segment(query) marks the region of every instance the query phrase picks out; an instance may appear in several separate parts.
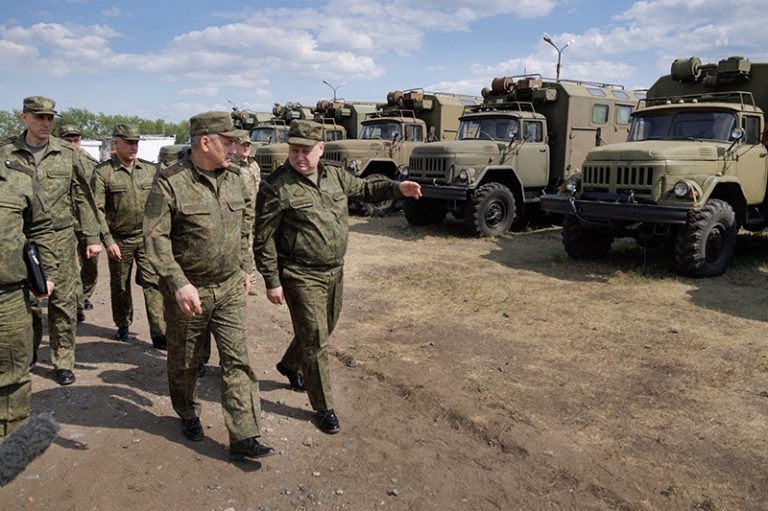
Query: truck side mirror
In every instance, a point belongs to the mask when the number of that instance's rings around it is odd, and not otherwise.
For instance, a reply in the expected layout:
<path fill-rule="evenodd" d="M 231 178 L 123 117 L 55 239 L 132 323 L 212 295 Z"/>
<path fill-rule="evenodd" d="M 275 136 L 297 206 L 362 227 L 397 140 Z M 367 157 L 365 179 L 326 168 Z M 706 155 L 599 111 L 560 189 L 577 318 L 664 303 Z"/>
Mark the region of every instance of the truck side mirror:
<path fill-rule="evenodd" d="M 598 147 L 601 145 L 602 138 L 601 137 L 601 129 L 599 126 L 596 130 L 595 135 L 595 146 Z"/>

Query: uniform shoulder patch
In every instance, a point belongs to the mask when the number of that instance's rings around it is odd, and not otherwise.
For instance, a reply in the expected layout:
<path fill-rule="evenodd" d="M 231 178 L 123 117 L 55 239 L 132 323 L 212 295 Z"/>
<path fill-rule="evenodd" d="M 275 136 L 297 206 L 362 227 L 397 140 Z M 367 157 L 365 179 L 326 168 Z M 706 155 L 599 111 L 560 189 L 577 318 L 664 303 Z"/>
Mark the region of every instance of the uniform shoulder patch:
<path fill-rule="evenodd" d="M 14 144 L 17 140 L 19 136 L 20 135 L 10 135 L 5 137 L 0 140 L 0 147 L 11 144 Z"/>
<path fill-rule="evenodd" d="M 236 165 L 231 163 L 231 164 L 226 167 L 226 171 L 227 170 L 238 175 L 242 174 L 240 168 Z"/>
<path fill-rule="evenodd" d="M 83 154 L 86 158 L 92 162 L 97 165 L 101 163 L 98 159 L 95 158 L 89 153 L 87 151 L 81 150 L 81 154 Z"/>
<path fill-rule="evenodd" d="M 279 166 L 276 170 L 268 174 L 263 180 L 271 184 L 275 183 L 280 177 L 286 173 L 286 168 L 283 163 L 283 165 Z"/>
<path fill-rule="evenodd" d="M 164 169 L 159 173 L 162 175 L 168 177 L 175 175 L 182 171 L 185 168 L 177 162 L 170 166 Z"/>
<path fill-rule="evenodd" d="M 33 177 L 37 174 L 34 169 L 31 169 L 15 161 L 5 160 L 5 167 L 20 171 Z"/>
<path fill-rule="evenodd" d="M 141 158 L 137 158 L 137 162 L 138 161 L 141 163 L 152 166 L 156 165 L 156 164 L 152 162 Z"/>

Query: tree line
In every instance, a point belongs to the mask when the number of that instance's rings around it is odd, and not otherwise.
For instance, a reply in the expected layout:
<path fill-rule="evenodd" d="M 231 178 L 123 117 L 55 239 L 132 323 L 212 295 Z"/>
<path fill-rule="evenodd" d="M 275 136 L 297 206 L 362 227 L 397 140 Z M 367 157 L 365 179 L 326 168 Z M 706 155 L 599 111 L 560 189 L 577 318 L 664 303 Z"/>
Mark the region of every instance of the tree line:
<path fill-rule="evenodd" d="M 53 135 L 58 136 L 60 126 L 64 124 L 71 124 L 78 127 L 84 139 L 100 139 L 111 138 L 114 125 L 122 123 L 137 125 L 141 134 L 158 134 L 175 135 L 177 143 L 184 143 L 189 139 L 190 129 L 188 120 L 184 120 L 178 123 L 164 123 L 162 119 L 152 120 L 142 118 L 138 116 L 110 115 L 100 112 L 96 114 L 84 109 L 70 107 L 65 111 L 59 113 L 54 119 Z M 12 111 L 0 110 L 0 138 L 22 133 L 25 127 L 20 118 L 21 110 L 13 109 Z"/>

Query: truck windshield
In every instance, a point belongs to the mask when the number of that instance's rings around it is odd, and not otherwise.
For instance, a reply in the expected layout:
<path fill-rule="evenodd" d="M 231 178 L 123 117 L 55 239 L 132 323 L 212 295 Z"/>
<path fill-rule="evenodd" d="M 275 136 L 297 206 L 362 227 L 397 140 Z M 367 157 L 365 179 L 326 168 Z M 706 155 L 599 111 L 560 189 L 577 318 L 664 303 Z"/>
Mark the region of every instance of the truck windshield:
<path fill-rule="evenodd" d="M 519 131 L 519 123 L 517 119 L 503 118 L 498 119 L 485 119 L 465 120 L 460 122 L 457 139 L 483 139 L 506 140 L 512 140 L 517 138 Z"/>
<path fill-rule="evenodd" d="M 256 142 L 262 142 L 269 143 L 273 142 L 282 143 L 287 143 L 287 131 L 279 131 L 273 128 L 256 128 L 251 134 L 251 141 Z M 274 139 L 277 133 L 277 140 Z"/>
<path fill-rule="evenodd" d="M 727 112 L 663 112 L 644 115 L 637 115 L 633 120 L 628 141 L 639 141 L 651 139 L 701 139 L 722 141 L 726 142 L 730 141 L 731 132 L 736 122 L 735 115 Z"/>
<path fill-rule="evenodd" d="M 397 139 L 401 139 L 402 135 L 400 131 L 400 126 L 398 123 L 385 122 L 375 123 L 363 125 L 359 139 L 384 139 L 388 140 Z"/>

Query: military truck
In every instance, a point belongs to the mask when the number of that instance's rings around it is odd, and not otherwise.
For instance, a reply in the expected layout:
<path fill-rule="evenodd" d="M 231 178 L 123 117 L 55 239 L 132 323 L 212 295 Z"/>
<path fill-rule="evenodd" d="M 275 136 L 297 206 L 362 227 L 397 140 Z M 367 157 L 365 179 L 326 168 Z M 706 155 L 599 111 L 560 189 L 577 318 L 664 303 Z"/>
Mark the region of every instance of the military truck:
<path fill-rule="evenodd" d="M 240 109 L 235 105 L 230 115 L 232 116 L 233 124 L 236 128 L 246 130 L 250 132 L 257 126 L 262 123 L 271 121 L 273 117 L 273 114 L 269 112 L 252 112 Z"/>
<path fill-rule="evenodd" d="M 333 103 L 321 99 L 314 108 L 310 108 L 311 119 L 325 125 L 325 141 L 345 140 L 350 136 L 357 136 L 360 130 L 360 119 L 368 112 L 375 110 L 375 103 L 352 103 L 346 104 L 342 102 Z M 276 169 L 288 158 L 288 149 L 287 138 L 285 141 L 260 146 L 252 149 L 252 155 L 259 165 L 263 178 Z M 306 118 L 310 118 L 304 113 Z"/>
<path fill-rule="evenodd" d="M 761 137 L 765 128 L 764 112 L 768 105 L 768 63 L 752 63 L 742 57 L 730 57 L 717 63 L 703 65 L 698 57 L 674 60 L 669 75 L 662 76 L 648 91 L 644 107 L 634 112 L 627 142 L 593 150 L 588 154 L 580 172 L 568 177 L 560 193 L 547 196 L 541 201 L 544 210 L 564 214 L 563 241 L 567 253 L 574 258 L 600 258 L 607 254 L 615 238 L 631 237 L 646 246 L 665 244 L 674 248 L 676 266 L 681 273 L 693 277 L 710 277 L 722 274 L 732 258 L 739 227 L 755 232 L 764 230 L 768 217 L 768 204 L 766 200 L 767 152 Z"/>
<path fill-rule="evenodd" d="M 451 140 L 455 138 L 459 123 L 458 119 L 464 111 L 465 107 L 480 104 L 480 98 L 455 94 L 426 92 L 420 89 L 390 92 L 387 96 L 387 102 L 378 104 L 375 111 L 367 114 L 366 119 L 362 121 L 358 139 L 326 143 L 324 158 L 338 162 L 350 172 L 359 177 L 377 179 L 384 177 L 395 179 L 402 176 L 403 169 L 407 166 L 411 152 L 417 147 L 429 141 Z M 379 203 L 361 205 L 364 213 L 381 216 L 390 211 L 393 206 L 392 200 Z"/>
<path fill-rule="evenodd" d="M 538 203 L 544 193 L 555 190 L 583 159 L 590 149 L 603 144 L 624 140 L 627 135 L 631 112 L 638 100 L 636 93 L 617 85 L 570 81 L 554 81 L 543 79 L 540 75 L 495 78 L 489 88 L 482 89 L 483 103 L 469 108 L 461 117 L 456 140 L 423 145 L 414 149 L 410 157 L 408 178 L 421 184 L 423 197 L 419 200 L 407 199 L 404 206 L 406 219 L 411 225 L 420 226 L 441 222 L 449 211 L 456 219 L 464 219 L 468 231 L 479 236 L 492 236 L 504 234 L 516 220 L 539 210 Z"/>

